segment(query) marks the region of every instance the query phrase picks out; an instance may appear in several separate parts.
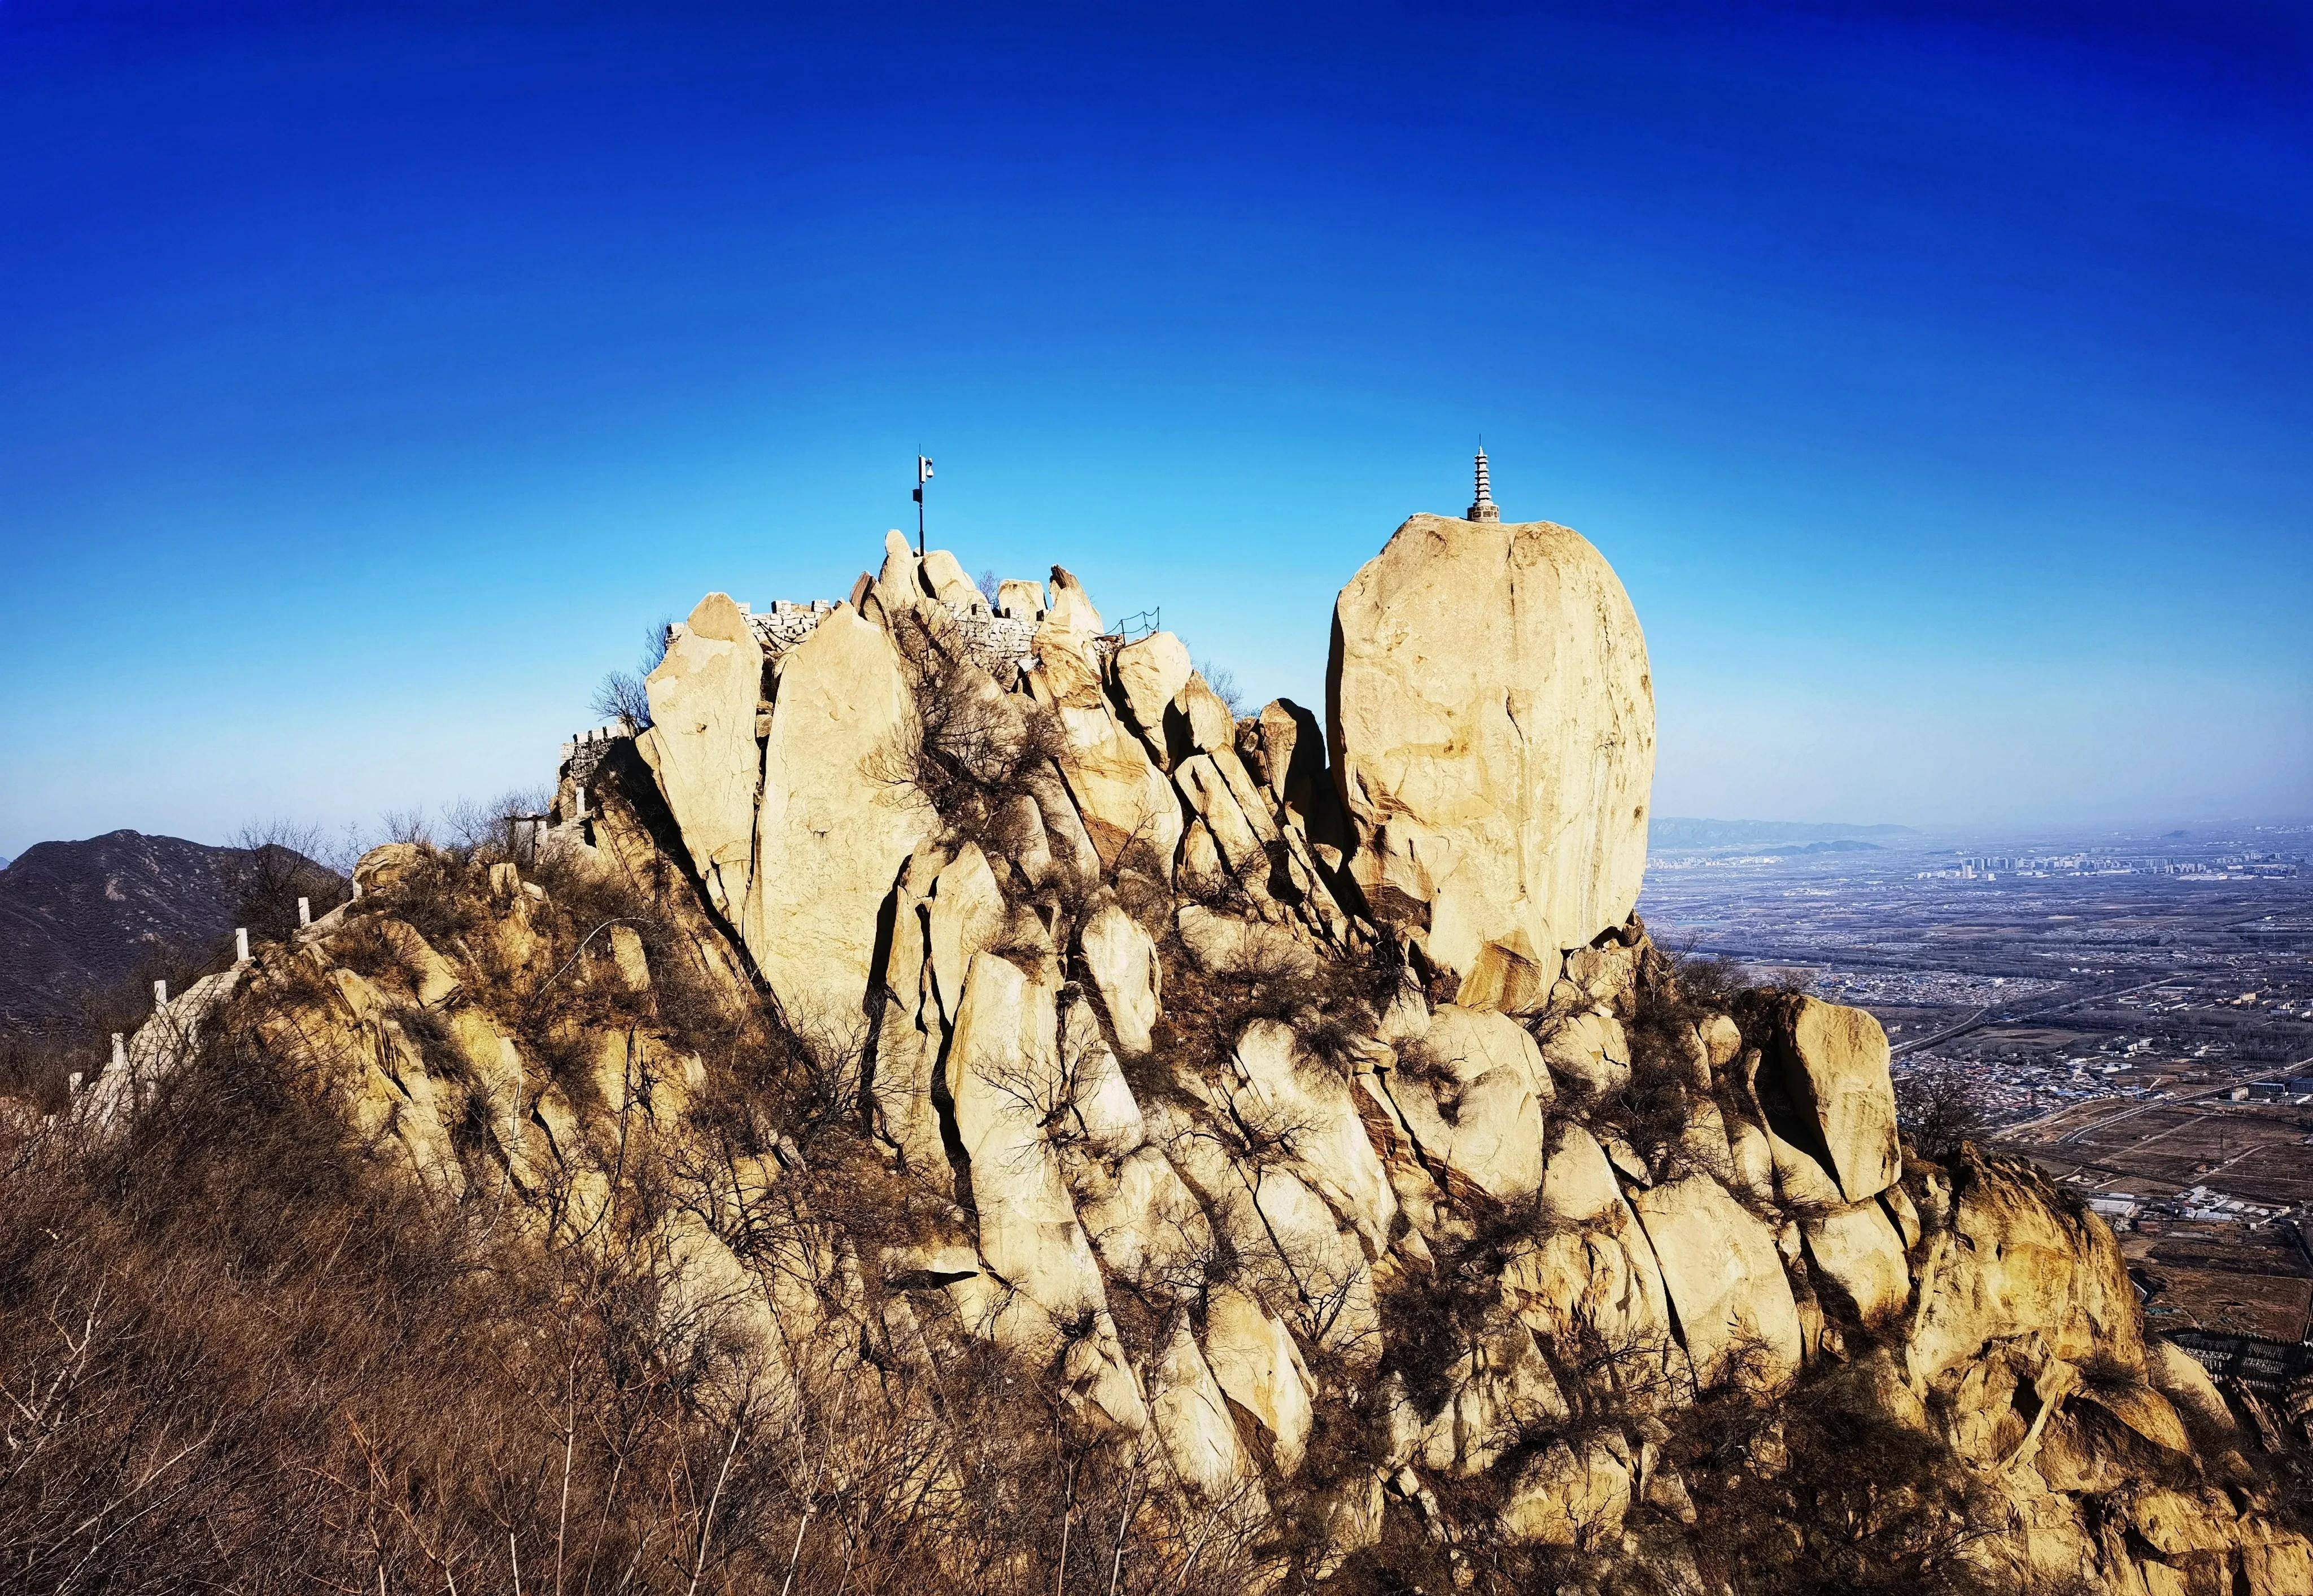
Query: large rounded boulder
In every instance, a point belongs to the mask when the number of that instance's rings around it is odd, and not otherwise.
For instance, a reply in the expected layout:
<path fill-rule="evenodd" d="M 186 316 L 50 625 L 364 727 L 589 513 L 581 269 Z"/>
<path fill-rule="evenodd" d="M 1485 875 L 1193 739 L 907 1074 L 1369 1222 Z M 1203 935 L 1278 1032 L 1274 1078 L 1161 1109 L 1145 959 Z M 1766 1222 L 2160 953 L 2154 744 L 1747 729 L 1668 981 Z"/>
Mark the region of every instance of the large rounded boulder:
<path fill-rule="evenodd" d="M 1408 520 L 1339 595 L 1328 673 L 1328 717 L 1334 774 L 1355 830 L 1349 868 L 1376 914 L 1420 937 L 1433 963 L 1467 974 L 1489 942 L 1546 960 L 1625 921 L 1641 886 L 1655 745 L 1653 700 L 1644 639 L 1627 594 L 1604 557 L 1577 532 L 1551 523 L 1473 522 L 1421 514 Z"/>

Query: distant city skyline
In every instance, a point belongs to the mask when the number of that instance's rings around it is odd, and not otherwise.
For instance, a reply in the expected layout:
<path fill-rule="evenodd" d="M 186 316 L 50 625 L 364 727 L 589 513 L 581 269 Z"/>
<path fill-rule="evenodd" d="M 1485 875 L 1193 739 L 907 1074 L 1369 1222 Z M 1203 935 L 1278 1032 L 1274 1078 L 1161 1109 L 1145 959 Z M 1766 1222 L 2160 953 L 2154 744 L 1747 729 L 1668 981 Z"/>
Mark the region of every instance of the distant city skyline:
<path fill-rule="evenodd" d="M 0 8 L 0 201 L 13 223 L 0 286 L 0 674 L 15 690 L 0 852 L 126 827 L 210 842 L 275 816 L 339 827 L 540 783 L 605 671 L 631 665 L 644 627 L 718 587 L 753 603 L 842 596 L 891 526 L 912 531 L 915 456 L 931 455 L 930 541 L 1007 578 L 1067 563 L 1111 616 L 1150 607 L 1256 703 L 1282 693 L 1320 709 L 1332 595 L 1409 513 L 1462 511 L 1482 432 L 1503 518 L 1570 524 L 1614 562 L 1646 628 L 1659 718 L 1658 813 L 1992 831 L 2305 819 L 2313 806 L 2313 20 L 2273 8 L 1799 5 L 1776 17 L 1667 3 L 1513 14 L 880 10 L 869 22 L 714 5 L 594 5 L 521 21 L 456 8 L 197 6 L 134 17 L 37 4 Z"/>

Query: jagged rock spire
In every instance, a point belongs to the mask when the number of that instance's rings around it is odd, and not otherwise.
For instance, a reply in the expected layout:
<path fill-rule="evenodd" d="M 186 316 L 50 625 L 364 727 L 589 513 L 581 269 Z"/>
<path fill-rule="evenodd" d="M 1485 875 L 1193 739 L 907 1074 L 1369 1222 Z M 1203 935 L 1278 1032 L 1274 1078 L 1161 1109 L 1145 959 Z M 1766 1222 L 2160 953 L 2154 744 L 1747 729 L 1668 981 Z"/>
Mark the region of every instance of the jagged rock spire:
<path fill-rule="evenodd" d="M 1482 445 L 1475 456 L 1475 499 L 1464 518 L 1474 522 L 1491 522 L 1499 520 L 1499 510 L 1491 495 L 1488 460 Z"/>

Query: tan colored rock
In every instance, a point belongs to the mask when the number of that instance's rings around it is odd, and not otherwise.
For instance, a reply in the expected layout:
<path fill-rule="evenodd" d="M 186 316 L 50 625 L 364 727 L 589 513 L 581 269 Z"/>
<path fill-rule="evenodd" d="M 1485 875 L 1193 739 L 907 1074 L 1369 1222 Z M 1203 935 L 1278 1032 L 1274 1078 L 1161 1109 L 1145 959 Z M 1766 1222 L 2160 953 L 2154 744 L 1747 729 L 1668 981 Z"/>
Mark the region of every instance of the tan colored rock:
<path fill-rule="evenodd" d="M 1902 1161 L 1887 1040 L 1878 1019 L 1863 1010 L 1800 997 L 1771 1002 L 1774 1043 L 1769 1059 L 1799 1116 L 1825 1151 L 1830 1169 L 1847 1202 L 1859 1202 L 1882 1192 L 1902 1176 Z"/>
<path fill-rule="evenodd" d="M 1473 1334 L 1468 1347 L 1445 1372 L 1448 1396 L 1439 1413 L 1422 1428 L 1418 1456 L 1423 1464 L 1436 1472 L 1466 1477 L 1485 1471 L 1532 1432 L 1564 1423 L 1571 1412 L 1549 1367 L 1537 1350 L 1532 1335 L 1513 1317 L 1504 1312 Z"/>
<path fill-rule="evenodd" d="M 431 1076 L 422 1054 L 391 1012 L 391 1007 L 374 985 L 347 969 L 331 968 L 329 978 L 361 1039 L 330 1051 L 341 1059 L 361 1061 L 356 1080 L 347 1082 L 349 1116 L 357 1138 L 368 1143 L 399 1142 L 417 1179 L 430 1189 L 458 1195 L 467 1186 L 450 1127 L 459 1117 L 447 1089 Z M 179 1005 L 191 1005 L 201 988 L 198 984 L 159 1013 L 130 1040 L 130 1063 L 140 1078 L 149 1079 L 168 1049 L 198 1035 L 198 1027 L 180 1011 Z"/>
<path fill-rule="evenodd" d="M 1060 1049 L 1068 1114 L 1076 1134 L 1101 1158 L 1117 1159 L 1138 1148 L 1146 1137 L 1144 1117 L 1088 1000 L 1072 991 L 1060 999 Z"/>
<path fill-rule="evenodd" d="M 1755 1203 L 1772 1202 L 1776 1195 L 1775 1170 L 1772 1150 L 1765 1132 L 1753 1120 L 1738 1113 L 1721 1120 L 1730 1151 L 1729 1189 Z"/>
<path fill-rule="evenodd" d="M 1869 1200 L 1819 1217 L 1803 1220 L 1800 1224 L 1808 1255 L 1820 1275 L 1831 1282 L 1849 1299 L 1865 1327 L 1878 1327 L 1902 1313 L 1909 1300 L 1910 1285 L 1902 1239 L 1878 1203 Z"/>
<path fill-rule="evenodd" d="M 937 1108 L 933 1100 L 933 1076 L 949 1029 L 937 993 L 929 954 L 928 900 L 950 854 L 934 842 L 923 842 L 902 866 L 896 885 L 871 1086 L 877 1132 L 915 1175 L 937 1178 L 948 1163 Z"/>
<path fill-rule="evenodd" d="M 1103 868 L 1101 860 L 1057 766 L 1044 762 L 1024 772 L 1023 782 L 1038 813 L 1053 868 L 1072 881 L 1087 882 L 1096 877 Z"/>
<path fill-rule="evenodd" d="M 1284 1121 L 1244 1124 L 1241 1132 L 1220 1133 L 1210 1124 L 1161 1120 L 1152 1110 L 1149 1131 L 1211 1218 L 1215 1232 L 1236 1260 L 1234 1281 L 1288 1313 L 1308 1339 L 1366 1362 L 1379 1351 L 1377 1314 L 1370 1267 L 1358 1241 L 1300 1172 L 1302 1161 L 1289 1155 L 1298 1126 Z M 1247 1140 L 1262 1144 L 1262 1157 L 1243 1157 Z"/>
<path fill-rule="evenodd" d="M 2304 1536 L 2285 1532 L 2273 1532 L 2265 1538 L 2245 1538 L 2241 1549 L 2242 1574 L 2250 1596 L 2313 1596 L 2313 1546 Z"/>
<path fill-rule="evenodd" d="M 699 978 L 724 1021 L 734 1024 L 754 1010 L 758 1000 L 753 983 L 744 972 L 740 947 L 698 895 L 676 879 L 655 838 L 626 799 L 614 790 L 603 793 L 592 820 L 598 853 L 608 867 L 648 899 L 665 927 L 667 948 L 690 974 Z M 537 904 L 544 901 L 544 888 L 524 881 L 489 930 L 502 965 L 512 969 L 528 966 L 541 949 L 532 919 Z"/>
<path fill-rule="evenodd" d="M 920 579 L 932 596 L 943 604 L 964 609 L 986 607 L 986 599 L 950 551 L 932 549 L 924 555 L 920 568 Z"/>
<path fill-rule="evenodd" d="M 1707 1018 L 1697 1029 L 1706 1047 L 1709 1063 L 1713 1071 L 1722 1070 L 1735 1063 L 1741 1054 L 1743 1041 L 1740 1030 L 1730 1016 L 1715 1013 Z"/>
<path fill-rule="evenodd" d="M 1174 634 L 1161 630 L 1117 649 L 1111 662 L 1112 675 L 1139 732 L 1154 753 L 1161 756 L 1165 748 L 1164 715 L 1193 673 L 1187 648 Z"/>
<path fill-rule="evenodd" d="M 939 870 L 919 908 L 931 991 L 944 1017 L 953 1025 L 970 966 L 978 955 L 1004 936 L 1007 908 L 982 850 L 968 840 L 957 849 L 954 858 Z"/>
<path fill-rule="evenodd" d="M 1227 1284 L 1213 1289 L 1207 1310 L 1204 1345 L 1207 1362 L 1218 1384 L 1231 1400 L 1251 1415 L 1271 1440 L 1273 1464 L 1280 1475 L 1289 1478 L 1300 1468 L 1314 1417 L 1314 1386 L 1300 1352 L 1287 1327 L 1248 1292 Z"/>
<path fill-rule="evenodd" d="M 1205 1285 L 1204 1269 L 1214 1242 L 1206 1212 L 1159 1147 L 1143 1144 L 1119 1161 L 1114 1177 L 1081 1201 L 1077 1210 L 1081 1223 L 1110 1271 L 1149 1292 L 1188 1302 L 1201 1295 Z"/>
<path fill-rule="evenodd" d="M 2206 1369 L 2180 1347 L 2162 1337 L 2147 1337 L 2145 1344 L 2147 1374 L 2153 1385 L 2176 1408 L 2212 1434 L 2232 1434 L 2238 1427 L 2229 1406 Z"/>
<path fill-rule="evenodd" d="M 1907 1365 L 1915 1380 L 1927 1382 L 1979 1358 L 1992 1342 L 2037 1333 L 2054 1357 L 2076 1364 L 2099 1360 L 2138 1368 L 2145 1359 L 2142 1319 L 2117 1241 L 2101 1220 L 2062 1201 L 2043 1173 L 2027 1163 L 1991 1157 L 1969 1147 L 1954 1186 L 1949 1232 L 1934 1238 L 1918 1284 L 1919 1299 L 1906 1347 Z"/>
<path fill-rule="evenodd" d="M 1613 1017 L 1591 1010 L 1570 1016 L 1541 1037 L 1540 1056 L 1552 1073 L 1582 1096 L 1601 1097 L 1618 1091 L 1628 1080 L 1631 1070 L 1629 1044 L 1621 1025 Z"/>
<path fill-rule="evenodd" d="M 468 1004 L 451 1010 L 446 1022 L 453 1039 L 465 1059 L 479 1094 L 491 1109 L 492 1130 L 503 1148 L 513 1149 L 522 1138 L 521 1120 L 527 1108 L 527 1087 L 523 1063 L 515 1043 L 504 1034 L 479 1005 Z"/>
<path fill-rule="evenodd" d="M 2192 1441 L 2176 1407 L 2149 1384 L 2103 1381 L 2085 1384 L 2070 1398 L 2073 1403 L 2099 1407 L 2140 1439 L 2165 1451 L 2188 1457 L 2194 1451 Z"/>
<path fill-rule="evenodd" d="M 762 685 L 763 655 L 748 621 L 727 594 L 709 593 L 673 633 L 665 656 L 646 681 L 653 724 L 637 741 L 682 834 L 684 847 L 715 910 L 727 919 L 736 919 L 745 903 L 753 853 L 761 763 L 754 734 Z"/>
<path fill-rule="evenodd" d="M 1561 956 L 1554 952 L 1546 956 L 1536 953 L 1522 931 L 1505 940 L 1489 941 L 1482 946 L 1459 983 L 1456 1001 L 1465 1007 L 1489 1010 L 1521 1017 L 1540 1016 L 1553 1008 L 1558 989 L 1568 987 L 1559 977 Z"/>
<path fill-rule="evenodd" d="M 1005 579 L 999 585 L 996 613 L 1008 618 L 1033 622 L 1042 619 L 1045 605 L 1042 584 L 1023 579 Z"/>
<path fill-rule="evenodd" d="M 1447 1190 L 1463 1199 L 1481 1198 L 1496 1206 L 1513 1206 L 1533 1195 L 1543 1182 L 1543 1111 L 1521 1071 L 1506 1069 L 1487 1072 L 1464 1087 L 1448 1080 L 1428 1080 L 1402 1068 L 1392 1072 L 1385 1086 L 1389 1102 L 1409 1133 L 1423 1164 Z"/>
<path fill-rule="evenodd" d="M 1589 1440 L 1579 1454 L 1565 1442 L 1554 1442 L 1530 1459 L 1517 1476 L 1499 1518 L 1503 1533 L 1513 1543 L 1577 1548 L 1600 1545 L 1619 1531 L 1631 1498 L 1630 1471 L 1602 1440 Z"/>
<path fill-rule="evenodd" d="M 888 621 L 913 611 L 924 595 L 920 563 L 910 541 L 899 529 L 890 529 L 884 540 L 885 558 L 873 584 L 873 594 Z"/>
<path fill-rule="evenodd" d="M 1474 523 L 1417 515 L 1341 593 L 1328 675 L 1328 740 L 1357 839 L 1350 869 L 1383 919 L 1425 927 L 1430 956 L 1444 966 L 1466 973 L 1483 945 L 1521 931 L 1537 952 L 1582 947 L 1630 915 L 1643 869 L 1656 732 L 1644 639 L 1622 586 L 1597 551 L 1573 531 L 1549 524 Z"/>
<path fill-rule="evenodd" d="M 1079 952 L 1111 1021 L 1118 1045 L 1128 1055 L 1147 1054 L 1152 1045 L 1152 1029 L 1161 1012 L 1161 970 L 1153 939 L 1111 895 L 1106 896 L 1086 920 L 1078 935 Z"/>
<path fill-rule="evenodd" d="M 918 724 L 897 652 L 886 633 L 842 604 L 783 657 L 764 764 L 756 857 L 742 930 L 746 947 L 792 1026 L 840 1041 L 864 1030 L 864 1009 L 882 910 L 903 860 L 937 828 L 937 816 L 902 774 L 910 766 Z"/>
<path fill-rule="evenodd" d="M 374 922 L 378 935 L 391 950 L 410 981 L 418 1003 L 431 1009 L 445 1002 L 461 988 L 454 965 L 428 944 L 421 934 L 404 921 L 383 916 Z"/>
<path fill-rule="evenodd" d="M 1056 564 L 1051 569 L 1045 613 L 1048 623 L 1067 631 L 1091 636 L 1101 634 L 1104 629 L 1101 616 L 1073 574 Z"/>
<path fill-rule="evenodd" d="M 1115 716 L 1092 663 L 1070 647 L 1060 645 L 1042 648 L 1026 679 L 1034 701 L 1057 714 L 1069 743 L 1060 763 L 1068 794 L 1103 868 L 1113 868 L 1130 851 L 1141 854 L 1167 870 L 1180 842 L 1183 821 L 1179 801 L 1165 774 L 1152 763 L 1146 745 Z"/>
<path fill-rule="evenodd" d="M 1242 1082 L 1236 1100 L 1240 1121 L 1256 1127 L 1280 1127 L 1292 1151 L 1295 1172 L 1322 1198 L 1337 1219 L 1358 1233 L 1368 1257 L 1378 1257 L 1388 1247 L 1398 1207 L 1390 1183 L 1349 1089 L 1340 1076 L 1306 1060 L 1289 1027 L 1274 1020 L 1257 1020 L 1246 1027 L 1231 1058 Z"/>
<path fill-rule="evenodd" d="M 1193 1495 L 1207 1502 L 1218 1501 L 1244 1486 L 1256 1473 L 1242 1446 L 1222 1389 L 1212 1373 L 1184 1318 L 1179 1318 L 1149 1374 L 1151 1420 L 1176 1478 Z"/>
<path fill-rule="evenodd" d="M 1777 1385 L 1797 1371 L 1800 1359 L 1800 1330 L 1796 1306 L 1771 1230 L 1706 1176 L 1692 1175 L 1632 1194 L 1631 1199 L 1658 1259 L 1679 1332 L 1701 1384 L 1712 1385 L 1729 1378 L 1755 1379 Z"/>
<path fill-rule="evenodd" d="M 358 898 L 392 888 L 424 861 L 425 850 L 410 842 L 389 842 L 369 850 L 356 862 L 351 874 L 355 897 Z"/>
<path fill-rule="evenodd" d="M 1610 941 L 1598 946 L 1573 949 L 1565 956 L 1565 977 L 1578 987 L 1588 1002 L 1605 1008 L 1621 1007 L 1618 1011 L 1628 1012 L 1627 1001 L 1638 977 L 1640 952 L 1638 948 Z"/>
<path fill-rule="evenodd" d="M 1176 693 L 1165 716 L 1166 745 L 1176 759 L 1193 752 L 1211 753 L 1235 746 L 1236 721 L 1227 703 L 1215 692 L 1200 674 L 1192 671 L 1186 683 Z"/>
<path fill-rule="evenodd" d="M 950 1053 L 956 1131 L 966 1154 L 981 1253 L 990 1272 L 1059 1323 L 1106 1305 L 1099 1271 L 1042 1125 L 1061 1088 L 1053 991 L 1030 983 L 1018 969 L 993 953 L 982 953 L 972 959 Z"/>
<path fill-rule="evenodd" d="M 1276 837 L 1275 824 L 1258 808 L 1250 811 L 1240 802 L 1214 754 L 1198 754 L 1184 760 L 1174 772 L 1174 784 L 1214 845 L 1214 857 L 1191 862 L 1184 853 L 1182 873 L 1185 883 L 1200 885 L 1209 891 L 1222 891 L 1231 881 L 1260 905 L 1271 902 L 1269 886 L 1271 864 L 1267 844 Z M 1220 756 L 1235 761 L 1234 752 L 1224 748 Z"/>
<path fill-rule="evenodd" d="M 651 975 L 646 953 L 639 933 L 629 925 L 619 924 L 611 926 L 607 934 L 612 968 L 621 987 L 629 992 L 642 992 L 650 990 Z"/>
<path fill-rule="evenodd" d="M 1508 1070 L 1523 1081 L 1537 1102 L 1547 1103 L 1554 1098 L 1554 1088 L 1542 1054 L 1531 1034 L 1503 1014 L 1446 1004 L 1434 1010 L 1419 1041 L 1409 1044 L 1405 1051 L 1412 1059 L 1465 1087 L 1494 1070 Z"/>

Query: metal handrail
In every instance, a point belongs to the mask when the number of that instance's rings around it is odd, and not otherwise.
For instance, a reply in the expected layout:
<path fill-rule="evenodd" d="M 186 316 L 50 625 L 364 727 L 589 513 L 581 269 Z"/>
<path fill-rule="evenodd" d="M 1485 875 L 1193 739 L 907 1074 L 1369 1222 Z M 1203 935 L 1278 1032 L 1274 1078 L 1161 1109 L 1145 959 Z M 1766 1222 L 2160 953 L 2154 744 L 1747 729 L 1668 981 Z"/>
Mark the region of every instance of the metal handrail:
<path fill-rule="evenodd" d="M 1114 630 L 1107 635 L 1121 644 L 1141 640 L 1161 629 L 1161 606 L 1148 609 L 1125 618 L 1117 623 Z"/>

